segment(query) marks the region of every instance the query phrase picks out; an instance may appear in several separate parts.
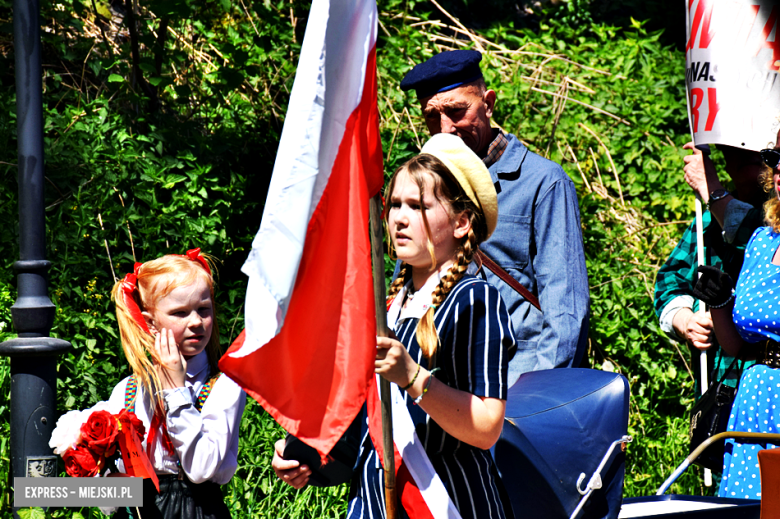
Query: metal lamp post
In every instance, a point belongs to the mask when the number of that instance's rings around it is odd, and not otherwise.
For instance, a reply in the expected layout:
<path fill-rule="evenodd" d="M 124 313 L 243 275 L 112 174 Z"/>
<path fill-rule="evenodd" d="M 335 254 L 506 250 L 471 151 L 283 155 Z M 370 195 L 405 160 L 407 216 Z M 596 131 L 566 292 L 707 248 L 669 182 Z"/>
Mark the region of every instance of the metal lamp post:
<path fill-rule="evenodd" d="M 51 263 L 45 260 L 44 164 L 43 143 L 41 46 L 38 0 L 14 0 L 13 8 L 18 147 L 19 221 L 20 260 L 13 264 L 17 273 L 18 297 L 12 308 L 12 319 L 18 338 L 0 343 L 0 355 L 11 357 L 11 471 L 13 477 L 57 476 L 57 460 L 48 445 L 56 419 L 56 356 L 72 347 L 69 342 L 49 337 L 56 310 L 47 294 L 48 274 Z"/>

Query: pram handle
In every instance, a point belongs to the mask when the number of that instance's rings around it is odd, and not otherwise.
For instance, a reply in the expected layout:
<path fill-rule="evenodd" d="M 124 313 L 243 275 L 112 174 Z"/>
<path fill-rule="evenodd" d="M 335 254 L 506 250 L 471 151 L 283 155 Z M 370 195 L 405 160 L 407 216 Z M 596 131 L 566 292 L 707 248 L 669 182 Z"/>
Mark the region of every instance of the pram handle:
<path fill-rule="evenodd" d="M 745 443 L 769 443 L 771 439 L 773 443 L 780 444 L 780 434 L 776 433 L 763 433 L 730 431 L 726 431 L 715 435 L 702 442 L 675 470 L 656 492 L 656 495 L 663 495 L 669 488 L 685 471 L 693 462 L 700 455 L 712 444 L 719 441 L 729 439 L 754 440 L 742 442 Z"/>

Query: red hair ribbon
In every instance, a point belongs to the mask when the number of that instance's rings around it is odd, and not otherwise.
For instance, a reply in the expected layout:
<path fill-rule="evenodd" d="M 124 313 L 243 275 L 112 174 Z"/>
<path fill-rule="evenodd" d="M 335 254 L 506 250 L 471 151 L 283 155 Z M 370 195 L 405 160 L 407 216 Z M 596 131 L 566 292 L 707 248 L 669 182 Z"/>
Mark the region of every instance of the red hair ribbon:
<path fill-rule="evenodd" d="M 126 275 L 122 282 L 122 292 L 126 308 L 135 322 L 147 333 L 151 333 L 134 296 L 138 290 L 137 281 L 140 269 L 143 264 L 135 262 L 133 273 Z M 167 453 L 171 456 L 175 455 L 175 450 L 167 431 L 163 413 L 160 409 L 156 409 L 152 420 L 150 426 L 147 439 L 147 451 L 150 463 L 153 463 L 154 443 L 157 435 L 160 434 L 162 444 Z M 209 270 L 204 258 L 199 256 L 200 249 L 195 249 L 187 252 L 187 257 L 196 261 L 202 262 L 206 269 Z M 194 252 L 194 257 L 190 254 Z"/>
<path fill-rule="evenodd" d="M 134 296 L 138 289 L 137 286 L 137 278 L 141 263 L 135 263 L 134 268 L 134 273 L 126 275 L 122 282 L 122 292 L 125 305 L 132 318 L 139 326 L 143 330 L 148 333 L 151 333 Z"/>
<path fill-rule="evenodd" d="M 122 282 L 122 288 L 125 305 L 134 321 L 147 333 L 151 333 L 138 305 L 134 296 L 138 289 L 137 284 L 137 279 L 142 263 L 135 262 L 134 267 L 134 273 L 126 275 Z M 210 276 L 211 270 L 206 260 L 200 253 L 200 248 L 187 250 L 186 255 L 179 255 L 199 263 Z"/>
<path fill-rule="evenodd" d="M 181 257 L 186 257 L 191 260 L 200 263 L 201 265 L 208 274 L 211 275 L 211 270 L 205 258 L 200 254 L 201 250 L 200 248 L 194 248 L 196 249 L 191 249 L 186 252 L 186 254 Z"/>

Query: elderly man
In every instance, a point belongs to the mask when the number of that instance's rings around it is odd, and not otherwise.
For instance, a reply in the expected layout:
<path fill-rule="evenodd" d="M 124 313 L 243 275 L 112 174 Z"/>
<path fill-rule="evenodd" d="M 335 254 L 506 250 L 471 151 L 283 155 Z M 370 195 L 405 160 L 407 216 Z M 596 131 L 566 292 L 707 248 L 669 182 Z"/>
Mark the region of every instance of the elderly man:
<path fill-rule="evenodd" d="M 519 349 L 510 364 L 510 384 L 521 374 L 530 371 L 579 365 L 587 345 L 589 295 L 577 197 L 574 184 L 560 166 L 530 151 L 513 135 L 490 126 L 496 100 L 496 91 L 487 89 L 479 65 L 481 53 L 470 50 L 458 50 L 441 53 L 414 67 L 400 83 L 403 90 L 415 90 L 430 134 L 454 133 L 481 157 L 488 167 L 498 193 L 499 219 L 496 230 L 490 239 L 481 245 L 481 250 L 514 280 L 531 292 L 530 297 L 522 295 L 490 268 L 482 268 L 480 272 L 492 284 L 498 288 L 509 310 Z M 538 307 L 528 300 L 538 298 Z"/>

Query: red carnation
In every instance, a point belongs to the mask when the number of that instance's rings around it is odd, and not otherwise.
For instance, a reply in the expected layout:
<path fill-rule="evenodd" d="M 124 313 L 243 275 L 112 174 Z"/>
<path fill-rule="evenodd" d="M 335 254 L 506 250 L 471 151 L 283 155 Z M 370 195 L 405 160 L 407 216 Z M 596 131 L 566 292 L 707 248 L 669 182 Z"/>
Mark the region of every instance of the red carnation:
<path fill-rule="evenodd" d="M 93 411 L 88 419 L 81 427 L 81 444 L 86 446 L 97 456 L 101 456 L 110 457 L 115 453 L 118 445 L 117 438 L 119 431 L 119 425 L 116 418 L 106 410 Z"/>
<path fill-rule="evenodd" d="M 140 441 L 143 441 L 145 434 L 145 427 L 142 421 L 132 412 L 122 409 L 116 416 L 123 428 L 132 425 Z"/>
<path fill-rule="evenodd" d="M 65 469 L 68 475 L 72 477 L 92 477 L 98 474 L 100 469 L 100 463 L 101 459 L 93 454 L 88 447 L 77 447 L 74 449 L 69 449 L 61 455 L 65 465 Z"/>

